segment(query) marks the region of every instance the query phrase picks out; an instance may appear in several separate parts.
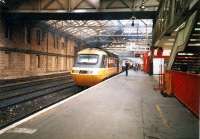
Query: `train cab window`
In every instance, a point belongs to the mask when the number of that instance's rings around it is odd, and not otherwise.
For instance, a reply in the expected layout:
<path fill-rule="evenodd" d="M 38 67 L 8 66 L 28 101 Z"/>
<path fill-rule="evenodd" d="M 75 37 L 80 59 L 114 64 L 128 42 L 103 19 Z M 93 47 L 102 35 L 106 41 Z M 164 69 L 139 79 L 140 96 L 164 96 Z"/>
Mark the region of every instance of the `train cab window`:
<path fill-rule="evenodd" d="M 78 56 L 77 63 L 80 64 L 92 64 L 93 65 L 98 63 L 98 58 L 99 56 L 95 54 L 82 54 Z"/>

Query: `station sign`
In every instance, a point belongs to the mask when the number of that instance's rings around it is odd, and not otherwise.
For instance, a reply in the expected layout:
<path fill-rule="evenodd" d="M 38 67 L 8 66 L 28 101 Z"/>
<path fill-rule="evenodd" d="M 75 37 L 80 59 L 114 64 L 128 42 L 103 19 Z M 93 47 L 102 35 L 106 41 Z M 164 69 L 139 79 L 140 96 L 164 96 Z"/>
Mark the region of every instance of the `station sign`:
<path fill-rule="evenodd" d="M 130 44 L 129 42 L 126 46 L 126 49 L 129 51 L 149 51 L 150 49 L 150 47 L 145 44 L 140 44 L 140 45 L 132 42 Z"/>

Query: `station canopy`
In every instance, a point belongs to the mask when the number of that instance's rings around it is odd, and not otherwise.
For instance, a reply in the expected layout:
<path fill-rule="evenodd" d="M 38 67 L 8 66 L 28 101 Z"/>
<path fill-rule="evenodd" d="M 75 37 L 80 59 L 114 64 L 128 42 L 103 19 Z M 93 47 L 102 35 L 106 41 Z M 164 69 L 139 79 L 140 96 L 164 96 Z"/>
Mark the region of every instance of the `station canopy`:
<path fill-rule="evenodd" d="M 130 47 L 131 44 L 135 45 L 141 45 L 141 47 L 148 47 L 147 44 L 148 46 L 151 42 L 152 36 L 152 28 L 153 24 L 152 20 L 148 19 L 131 19 L 127 20 L 84 20 L 64 20 L 66 21 L 51 20 L 47 21 L 47 24 L 61 30 L 70 35 L 80 40 L 85 42 L 88 46 L 93 47 L 105 47 L 106 49 L 122 51 L 120 50 L 125 49 L 127 50 L 127 45 Z"/>
<path fill-rule="evenodd" d="M 145 34 L 148 33 L 148 34 L 152 32 L 152 20 L 144 19 L 146 20 L 86 20 L 88 21 L 71 20 L 63 21 L 51 20 L 47 22 L 50 25 L 56 25 L 57 28 L 61 29 L 66 32 L 73 35 L 74 36 L 81 39 L 84 39 L 92 37 L 95 37 L 108 36 L 106 37 L 118 35 L 124 36 L 133 35 L 140 35 L 140 36 Z"/>
<path fill-rule="evenodd" d="M 91 20 L 87 19 L 81 20 L 76 20 L 60 19 L 52 20 L 40 19 L 52 27 L 65 33 L 71 37 L 73 37 L 79 42 L 84 44 L 89 47 L 103 47 L 113 52 L 116 51 L 129 51 L 127 52 L 136 51 L 145 51 L 149 50 L 149 46 L 152 40 L 152 28 L 153 24 L 152 19 L 142 19 L 136 15 L 136 17 L 132 16 L 131 18 L 132 13 L 134 15 L 134 11 L 141 12 L 147 12 L 152 10 L 155 11 L 158 7 L 160 0 L 151 0 L 153 1 L 145 0 L 126 0 L 128 1 L 120 0 L 112 1 L 114 0 L 107 1 L 103 0 L 105 1 L 96 0 L 97 3 L 100 3 L 98 8 L 98 4 L 94 7 L 90 7 L 88 8 L 99 14 L 99 11 L 104 12 L 114 11 L 116 12 L 125 11 L 131 14 L 129 18 L 125 20 Z M 76 12 L 81 10 L 87 12 L 84 14 L 91 14 L 87 13 L 88 9 L 87 4 L 92 5 L 94 1 L 92 0 L 80 0 L 81 4 L 72 2 L 70 7 L 71 11 L 64 11 L 68 13 L 76 14 Z M 0 0 L 0 2 L 10 7 L 10 5 L 15 5 L 12 7 L 16 7 L 24 2 L 29 2 L 24 0 Z M 34 11 L 28 11 L 38 15 L 45 12 L 46 10 L 42 11 L 32 10 Z M 47 3 L 51 6 L 56 6 L 56 0 L 54 0 Z M 58 9 L 58 13 L 55 9 L 54 14 L 59 14 L 59 7 Z M 25 12 L 21 10 L 18 14 Z M 46 12 L 53 12 L 48 10 Z M 16 9 L 15 12 L 19 12 Z M 101 6 L 104 5 L 104 7 Z"/>

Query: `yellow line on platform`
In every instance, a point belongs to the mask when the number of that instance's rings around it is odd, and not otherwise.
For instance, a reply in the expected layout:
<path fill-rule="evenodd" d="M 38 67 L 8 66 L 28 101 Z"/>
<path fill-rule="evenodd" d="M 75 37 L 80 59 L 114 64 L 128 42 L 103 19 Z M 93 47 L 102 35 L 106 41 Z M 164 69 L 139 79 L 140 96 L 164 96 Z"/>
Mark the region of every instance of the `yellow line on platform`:
<path fill-rule="evenodd" d="M 156 109 L 159 113 L 161 119 L 165 127 L 170 128 L 170 126 L 162 111 L 159 105 L 157 103 L 156 105 Z"/>

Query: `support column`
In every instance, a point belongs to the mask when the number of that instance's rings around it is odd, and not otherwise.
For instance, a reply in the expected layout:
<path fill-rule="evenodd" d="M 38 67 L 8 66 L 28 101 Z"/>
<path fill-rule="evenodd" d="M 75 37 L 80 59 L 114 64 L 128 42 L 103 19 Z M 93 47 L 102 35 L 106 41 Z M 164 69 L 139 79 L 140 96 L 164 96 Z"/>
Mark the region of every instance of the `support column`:
<path fill-rule="evenodd" d="M 151 43 L 150 50 L 150 64 L 149 62 L 150 66 L 149 64 L 150 69 L 149 70 L 149 74 L 150 76 L 153 75 L 153 65 L 154 51 L 154 46 L 155 40 L 154 42 L 155 38 L 156 37 L 152 36 L 153 38 L 152 45 Z M 156 26 L 156 19 L 153 19 L 153 29 L 154 31 L 154 27 Z M 154 36 L 154 33 L 153 34 Z"/>
<path fill-rule="evenodd" d="M 150 62 L 149 65 L 150 63 L 149 68 L 149 74 L 150 76 L 153 75 L 153 64 L 154 50 L 154 46 L 152 45 L 150 49 L 151 50 L 150 53 L 151 53 L 150 56 Z"/>

